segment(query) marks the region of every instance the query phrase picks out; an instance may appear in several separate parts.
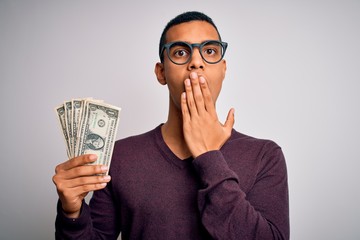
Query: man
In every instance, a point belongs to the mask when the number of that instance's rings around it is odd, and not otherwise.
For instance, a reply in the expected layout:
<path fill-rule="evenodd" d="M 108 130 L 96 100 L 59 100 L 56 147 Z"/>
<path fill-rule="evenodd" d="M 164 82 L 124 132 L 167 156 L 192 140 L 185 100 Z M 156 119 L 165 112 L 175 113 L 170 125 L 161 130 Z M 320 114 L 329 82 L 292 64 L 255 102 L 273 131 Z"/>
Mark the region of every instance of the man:
<path fill-rule="evenodd" d="M 161 61 L 155 65 L 155 73 L 159 82 L 169 88 L 169 109 L 167 121 L 149 132 L 117 141 L 115 145 L 109 176 L 95 175 L 107 171 L 105 167 L 84 164 L 94 161 L 96 157 L 92 155 L 85 155 L 67 161 L 57 166 L 53 180 L 56 185 L 59 196 L 56 235 L 57 239 L 116 239 L 120 231 L 122 239 L 289 239 L 288 193 L 286 163 L 280 147 L 271 141 L 253 138 L 242 134 L 234 130 L 234 109 L 230 110 L 224 124 L 219 123 L 215 106 L 226 73 L 226 62 L 223 58 L 227 45 L 221 38 L 216 26 L 208 16 L 198 12 L 186 12 L 171 20 L 165 28 L 161 37 L 159 51 Z M 95 191 L 88 207 L 83 199 L 89 191 Z"/>

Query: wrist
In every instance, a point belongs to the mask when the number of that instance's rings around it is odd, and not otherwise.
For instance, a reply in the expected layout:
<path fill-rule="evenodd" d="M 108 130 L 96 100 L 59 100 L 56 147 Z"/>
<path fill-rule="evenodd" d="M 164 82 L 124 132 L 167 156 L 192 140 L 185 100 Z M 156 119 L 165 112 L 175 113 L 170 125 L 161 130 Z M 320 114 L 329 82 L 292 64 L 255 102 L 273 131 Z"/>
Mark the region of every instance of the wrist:
<path fill-rule="evenodd" d="M 63 205 L 59 205 L 61 206 L 61 210 L 64 216 L 68 218 L 79 218 L 81 213 L 82 205 L 82 203 L 81 203 L 79 208 L 77 207 L 74 207 L 74 208 L 70 210 L 63 206 L 65 205 L 61 204 Z M 77 209 L 78 208 L 78 211 Z"/>
<path fill-rule="evenodd" d="M 72 212 L 70 213 L 63 210 L 63 213 L 65 217 L 70 218 L 74 218 L 72 219 L 79 218 L 80 216 L 81 211 L 80 210 L 75 212 Z"/>

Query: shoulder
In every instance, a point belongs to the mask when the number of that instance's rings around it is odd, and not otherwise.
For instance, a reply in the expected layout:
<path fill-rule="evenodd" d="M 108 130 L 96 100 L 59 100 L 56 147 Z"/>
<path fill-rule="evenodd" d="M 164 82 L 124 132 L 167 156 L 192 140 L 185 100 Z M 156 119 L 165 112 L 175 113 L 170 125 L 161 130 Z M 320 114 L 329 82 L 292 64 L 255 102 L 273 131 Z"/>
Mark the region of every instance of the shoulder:
<path fill-rule="evenodd" d="M 278 176 L 281 178 L 286 177 L 286 165 L 284 156 L 281 148 L 277 143 L 272 140 L 253 137 L 233 130 L 231 137 L 226 143 L 221 150 L 230 168 L 238 175 L 243 187 L 247 192 L 257 180 L 266 176 Z"/>
<path fill-rule="evenodd" d="M 241 150 L 245 150 L 250 151 L 254 153 L 257 152 L 262 152 L 277 149 L 281 149 L 281 147 L 274 141 L 270 139 L 259 138 L 247 135 L 239 132 L 234 129 L 233 128 L 232 133 L 232 134 L 228 141 L 227 141 L 226 145 L 229 145 L 229 147 L 235 147 Z"/>
<path fill-rule="evenodd" d="M 258 138 L 241 133 L 233 129 L 230 139 L 223 145 L 222 151 L 231 162 L 239 163 L 239 162 L 259 168 L 274 164 L 278 164 L 285 165 L 285 159 L 281 147 L 274 141 L 270 139 L 266 139 Z"/>

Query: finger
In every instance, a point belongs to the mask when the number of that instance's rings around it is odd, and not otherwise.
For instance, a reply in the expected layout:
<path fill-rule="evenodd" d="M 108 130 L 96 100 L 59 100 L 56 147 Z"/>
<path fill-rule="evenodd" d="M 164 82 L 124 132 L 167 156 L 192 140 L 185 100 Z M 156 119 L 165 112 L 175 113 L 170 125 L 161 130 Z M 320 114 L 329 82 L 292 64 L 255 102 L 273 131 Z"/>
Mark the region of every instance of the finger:
<path fill-rule="evenodd" d="M 190 79 L 186 79 L 184 82 L 185 86 L 186 97 L 186 101 L 188 106 L 189 112 L 191 116 L 195 116 L 196 113 L 197 115 L 197 110 L 196 105 L 194 99 L 191 83 L 191 81 Z"/>
<path fill-rule="evenodd" d="M 194 72 L 193 71 L 190 75 L 191 85 L 192 85 L 192 89 L 194 100 L 198 113 L 200 114 L 204 113 L 206 109 L 205 108 L 204 102 L 203 95 L 202 91 L 200 87 L 199 78 L 198 74 Z"/>
<path fill-rule="evenodd" d="M 106 173 L 108 169 L 109 168 L 105 165 L 83 165 L 81 166 L 75 167 L 69 170 L 65 171 L 61 174 L 64 179 L 72 179 L 81 177 L 97 175 Z"/>
<path fill-rule="evenodd" d="M 107 185 L 107 183 L 98 183 L 94 184 L 89 184 L 76 187 L 72 188 L 71 191 L 71 196 L 70 195 L 69 195 L 64 192 L 64 193 L 66 196 L 65 197 L 71 198 L 72 195 L 73 196 L 79 196 L 83 194 L 87 194 L 88 192 L 93 191 L 99 190 L 105 188 Z"/>
<path fill-rule="evenodd" d="M 100 190 L 106 187 L 107 185 L 107 183 L 97 183 L 99 184 L 95 184 L 85 185 L 83 188 L 84 193 L 88 193 L 87 192 Z"/>
<path fill-rule="evenodd" d="M 84 165 L 92 162 L 96 161 L 97 157 L 97 155 L 93 154 L 85 154 L 87 155 L 82 155 L 71 159 L 65 162 L 58 165 L 55 170 L 56 173 L 60 171 L 68 170 L 78 166 Z"/>
<path fill-rule="evenodd" d="M 111 178 L 109 175 L 103 175 L 99 176 L 99 175 L 97 176 L 92 176 L 82 177 L 65 181 L 65 182 L 62 187 L 67 188 L 74 188 L 86 185 L 93 185 L 110 182 Z"/>
<path fill-rule="evenodd" d="M 231 108 L 228 113 L 227 118 L 224 124 L 224 127 L 230 132 L 233 127 L 235 122 L 235 115 L 234 117 L 235 112 L 234 108 Z"/>
<path fill-rule="evenodd" d="M 187 103 L 187 99 L 186 92 L 183 92 L 181 95 L 181 107 L 183 119 L 183 121 L 187 122 L 190 118 L 190 114 Z"/>
<path fill-rule="evenodd" d="M 209 88 L 206 79 L 202 76 L 200 76 L 199 79 L 200 84 L 202 93 L 204 100 L 204 105 L 207 111 L 208 112 L 212 115 L 216 114 L 215 105 Z"/>

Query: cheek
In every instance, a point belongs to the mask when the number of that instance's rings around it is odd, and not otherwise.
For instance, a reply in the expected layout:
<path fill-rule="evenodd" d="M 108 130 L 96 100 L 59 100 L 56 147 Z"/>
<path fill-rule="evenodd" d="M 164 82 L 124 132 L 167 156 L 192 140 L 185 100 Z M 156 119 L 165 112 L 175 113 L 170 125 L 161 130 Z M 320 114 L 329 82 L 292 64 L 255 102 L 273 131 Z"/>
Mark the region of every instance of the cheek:
<path fill-rule="evenodd" d="M 181 94 L 184 90 L 184 88 L 182 84 L 176 83 L 168 83 L 168 86 L 169 92 L 172 96 L 172 97 L 177 99 L 178 97 L 179 99 Z"/>
<path fill-rule="evenodd" d="M 215 77 L 214 80 L 209 80 L 208 83 L 210 91 L 214 101 L 216 101 L 219 95 L 222 88 L 222 85 L 224 78 L 223 74 L 219 75 Z"/>
<path fill-rule="evenodd" d="M 169 66 L 168 69 L 168 71 L 166 71 L 165 76 L 166 77 L 168 86 L 171 93 L 182 92 L 185 90 L 184 83 L 187 74 L 189 73 L 185 73 L 187 72 L 178 68 L 180 67 L 176 66 Z"/>
<path fill-rule="evenodd" d="M 216 101 L 220 93 L 222 86 L 222 81 L 220 81 L 215 84 L 211 86 L 209 86 L 213 100 Z"/>
<path fill-rule="evenodd" d="M 170 75 L 172 76 L 167 76 L 167 85 L 169 92 L 170 97 L 172 102 L 178 107 L 180 106 L 181 95 L 184 90 L 185 90 L 183 82 L 185 80 L 183 80 L 178 76 Z"/>
<path fill-rule="evenodd" d="M 181 109 L 181 95 L 183 91 L 181 87 L 178 87 L 171 84 L 168 84 L 169 93 L 169 97 L 172 105 L 176 106 L 176 108 Z"/>

